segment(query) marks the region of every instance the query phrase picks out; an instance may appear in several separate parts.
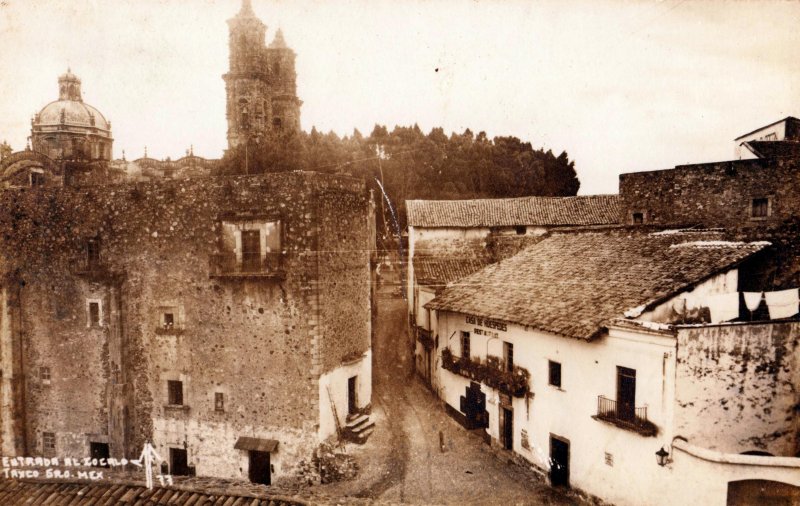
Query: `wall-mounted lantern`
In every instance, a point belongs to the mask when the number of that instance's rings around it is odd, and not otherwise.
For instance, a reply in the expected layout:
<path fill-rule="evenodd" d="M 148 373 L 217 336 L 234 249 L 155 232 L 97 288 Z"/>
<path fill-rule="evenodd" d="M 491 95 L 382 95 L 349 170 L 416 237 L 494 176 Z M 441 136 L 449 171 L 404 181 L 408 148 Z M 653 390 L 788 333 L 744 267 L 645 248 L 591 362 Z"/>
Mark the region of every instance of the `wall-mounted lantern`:
<path fill-rule="evenodd" d="M 659 466 L 663 467 L 670 462 L 669 457 L 669 453 L 665 450 L 663 446 L 655 453 L 657 458 L 657 462 Z"/>

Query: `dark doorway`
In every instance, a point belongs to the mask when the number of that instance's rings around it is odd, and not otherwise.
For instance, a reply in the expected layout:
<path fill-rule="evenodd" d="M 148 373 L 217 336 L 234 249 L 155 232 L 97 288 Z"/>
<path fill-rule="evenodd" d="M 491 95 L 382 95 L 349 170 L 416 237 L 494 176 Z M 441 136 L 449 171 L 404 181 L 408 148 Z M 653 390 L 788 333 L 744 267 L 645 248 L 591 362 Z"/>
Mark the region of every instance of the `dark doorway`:
<path fill-rule="evenodd" d="M 552 486 L 560 486 L 569 487 L 569 441 L 552 435 L 550 437 L 550 478 Z"/>
<path fill-rule="evenodd" d="M 244 230 L 241 232 L 242 250 L 242 270 L 247 271 L 259 271 L 261 268 L 261 247 L 260 230 Z"/>
<path fill-rule="evenodd" d="M 348 379 L 348 414 L 355 414 L 357 411 L 357 395 L 356 391 L 357 385 L 357 376 L 353 376 Z"/>
<path fill-rule="evenodd" d="M 189 475 L 188 460 L 187 450 L 176 448 L 170 448 L 170 474 L 178 476 L 184 476 Z"/>
<path fill-rule="evenodd" d="M 251 482 L 267 485 L 271 485 L 271 476 L 270 453 L 261 451 L 249 451 L 249 478 Z"/>
<path fill-rule="evenodd" d="M 635 419 L 635 403 L 636 381 L 636 370 L 617 366 L 617 419 L 632 421 Z"/>
<path fill-rule="evenodd" d="M 465 427 L 469 430 L 488 427 L 488 413 L 486 413 L 486 394 L 481 391 L 479 382 L 471 382 L 470 386 L 466 387 L 465 396 L 461 396 L 461 410 L 465 415 Z"/>
<path fill-rule="evenodd" d="M 108 467 L 107 461 L 110 455 L 109 447 L 108 443 L 90 442 L 90 455 L 94 462 L 95 458 L 98 462 L 96 466 L 99 467 Z M 106 463 L 101 465 L 100 461 L 102 459 L 106 459 Z"/>
<path fill-rule="evenodd" d="M 508 407 L 500 406 L 500 429 L 501 443 L 506 450 L 513 450 L 513 410 Z"/>

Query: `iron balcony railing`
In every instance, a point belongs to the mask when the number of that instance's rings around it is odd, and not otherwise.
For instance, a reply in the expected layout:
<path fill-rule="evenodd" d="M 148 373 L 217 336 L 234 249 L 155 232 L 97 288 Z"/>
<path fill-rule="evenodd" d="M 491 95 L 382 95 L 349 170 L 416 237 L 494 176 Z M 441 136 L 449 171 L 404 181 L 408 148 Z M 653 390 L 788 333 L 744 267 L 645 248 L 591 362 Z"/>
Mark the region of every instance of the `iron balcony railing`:
<path fill-rule="evenodd" d="M 75 261 L 70 265 L 70 269 L 73 275 L 82 277 L 92 280 L 90 281 L 117 280 L 124 275 L 123 273 L 112 270 L 106 263 L 98 259 L 81 258 Z"/>
<path fill-rule="evenodd" d="M 283 277 L 285 273 L 282 267 L 282 261 L 280 253 L 275 253 L 271 252 L 259 257 L 245 257 L 240 260 L 233 254 L 215 254 L 211 256 L 211 277 Z"/>
<path fill-rule="evenodd" d="M 622 403 L 599 395 L 597 402 L 597 413 L 596 418 L 613 424 L 621 428 L 637 432 L 646 436 L 655 436 L 657 432 L 657 427 L 647 419 L 647 407 L 636 407 L 631 403 Z"/>

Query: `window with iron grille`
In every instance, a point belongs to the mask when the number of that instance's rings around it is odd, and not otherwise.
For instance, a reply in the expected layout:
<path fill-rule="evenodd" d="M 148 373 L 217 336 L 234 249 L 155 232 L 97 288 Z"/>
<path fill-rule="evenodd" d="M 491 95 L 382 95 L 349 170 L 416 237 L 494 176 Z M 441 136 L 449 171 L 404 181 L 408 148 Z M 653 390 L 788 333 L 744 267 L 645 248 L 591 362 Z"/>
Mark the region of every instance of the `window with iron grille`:
<path fill-rule="evenodd" d="M 183 405 L 183 383 L 180 381 L 172 380 L 168 380 L 168 404 L 178 406 Z"/>
<path fill-rule="evenodd" d="M 55 433 L 51 432 L 43 432 L 42 435 L 43 449 L 46 454 L 50 455 L 54 453 L 56 448 Z"/>
<path fill-rule="evenodd" d="M 216 392 L 215 395 L 215 401 L 214 405 L 215 407 L 215 411 L 219 412 L 223 412 L 224 410 L 224 394 L 221 392 Z"/>
<path fill-rule="evenodd" d="M 514 362 L 514 358 L 513 343 L 504 342 L 503 345 L 504 362 L 505 366 L 505 370 L 509 372 L 513 372 Z"/>
<path fill-rule="evenodd" d="M 470 333 L 465 331 L 461 331 L 461 358 L 470 358 Z"/>
<path fill-rule="evenodd" d="M 51 372 L 49 367 L 42 366 L 44 367 L 40 367 L 40 379 L 41 379 L 43 383 L 49 384 L 49 383 L 51 379 Z"/>

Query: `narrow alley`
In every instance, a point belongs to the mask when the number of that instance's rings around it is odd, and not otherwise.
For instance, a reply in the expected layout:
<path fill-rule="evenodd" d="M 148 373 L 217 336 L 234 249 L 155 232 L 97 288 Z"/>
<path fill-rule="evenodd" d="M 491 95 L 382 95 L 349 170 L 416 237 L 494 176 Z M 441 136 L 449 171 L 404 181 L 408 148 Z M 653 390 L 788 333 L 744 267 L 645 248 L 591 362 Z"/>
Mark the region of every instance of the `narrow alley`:
<path fill-rule="evenodd" d="M 373 413 L 376 423 L 376 431 L 363 447 L 354 447 L 352 452 L 360 467 L 360 474 L 354 481 L 337 483 L 322 487 L 329 494 L 408 504 L 538 504 L 549 505 L 586 504 L 572 492 L 551 488 L 543 478 L 495 456 L 478 433 L 467 431 L 446 414 L 441 404 L 413 372 L 406 328 L 406 303 L 403 297 L 384 289 L 377 298 L 378 314 L 375 341 L 373 345 L 374 360 L 373 369 Z M 440 448 L 440 436 L 443 440 L 444 448 Z"/>

